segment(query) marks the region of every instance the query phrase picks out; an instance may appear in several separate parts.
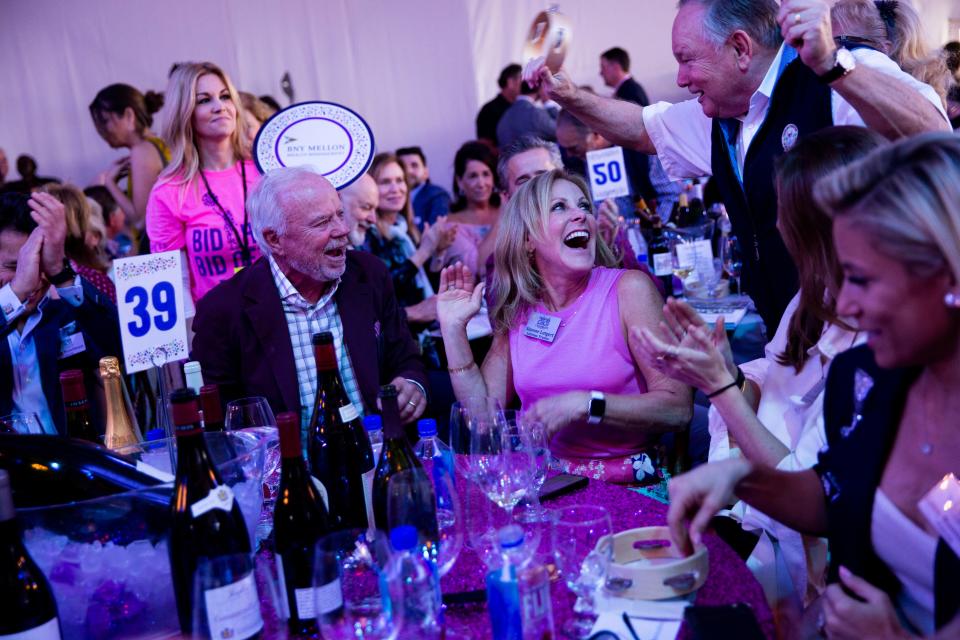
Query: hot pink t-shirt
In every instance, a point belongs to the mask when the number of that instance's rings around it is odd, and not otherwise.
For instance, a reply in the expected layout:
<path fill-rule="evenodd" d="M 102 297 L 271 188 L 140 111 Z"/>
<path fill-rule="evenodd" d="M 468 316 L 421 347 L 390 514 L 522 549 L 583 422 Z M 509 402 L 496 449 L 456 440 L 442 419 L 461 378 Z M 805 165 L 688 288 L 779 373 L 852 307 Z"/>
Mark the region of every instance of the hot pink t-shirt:
<path fill-rule="evenodd" d="M 208 193 L 199 174 L 188 185 L 173 177 L 158 181 L 151 192 L 146 210 L 146 226 L 152 253 L 182 249 L 186 251 L 191 277 L 191 293 L 194 301 L 198 300 L 219 283 L 230 278 L 243 266 L 241 248 L 237 237 Z M 232 167 L 223 171 L 204 171 L 211 190 L 220 204 L 230 217 L 237 232 L 246 237 L 253 263 L 261 254 L 252 234 L 249 223 L 244 226 L 244 193 L 240 161 Z M 247 160 L 244 164 L 248 195 L 261 177 L 253 161 Z"/>
<path fill-rule="evenodd" d="M 528 318 L 524 318 L 509 333 L 510 353 L 514 387 L 525 409 L 539 400 L 572 391 L 595 390 L 610 394 L 631 394 L 647 392 L 646 382 L 636 365 L 628 347 L 620 317 L 617 283 L 625 271 L 596 267 L 592 271 L 588 285 L 581 297 L 565 309 L 552 313 L 540 304 L 533 311 L 562 319 L 553 343 L 526 336 L 524 331 Z M 551 453 L 563 457 L 606 458 L 622 457 L 637 453 L 648 440 L 642 435 L 626 437 L 612 433 L 604 424 L 592 425 L 583 422 L 569 425 L 558 432 L 550 443 Z"/>

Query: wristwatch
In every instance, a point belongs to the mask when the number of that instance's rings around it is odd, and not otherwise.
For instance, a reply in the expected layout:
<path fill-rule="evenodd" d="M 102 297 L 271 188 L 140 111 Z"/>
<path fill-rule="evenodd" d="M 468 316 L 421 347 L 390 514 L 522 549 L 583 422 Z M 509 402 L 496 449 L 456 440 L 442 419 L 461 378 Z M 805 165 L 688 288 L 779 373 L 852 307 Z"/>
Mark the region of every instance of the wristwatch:
<path fill-rule="evenodd" d="M 829 84 L 851 73 L 856 68 L 856 61 L 852 53 L 844 47 L 839 47 L 834 54 L 834 66 L 827 72 L 819 76 L 819 80 L 825 84 Z"/>
<path fill-rule="evenodd" d="M 69 259 L 64 258 L 63 269 L 55 275 L 48 276 L 48 281 L 56 287 L 74 279 L 77 275 L 70 263 Z"/>
<path fill-rule="evenodd" d="M 599 424 L 605 415 L 606 405 L 605 395 L 599 391 L 590 391 L 590 399 L 588 407 L 588 413 L 587 424 Z"/>

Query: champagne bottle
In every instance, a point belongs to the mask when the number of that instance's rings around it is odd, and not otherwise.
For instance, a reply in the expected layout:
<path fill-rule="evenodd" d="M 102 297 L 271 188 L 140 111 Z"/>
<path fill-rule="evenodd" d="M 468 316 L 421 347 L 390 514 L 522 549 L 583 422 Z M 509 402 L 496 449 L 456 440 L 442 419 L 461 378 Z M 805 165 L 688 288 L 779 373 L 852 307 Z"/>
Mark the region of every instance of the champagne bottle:
<path fill-rule="evenodd" d="M 374 466 L 371 445 L 357 409 L 349 400 L 338 370 L 332 333 L 324 332 L 312 336 L 317 369 L 317 390 L 314 407 L 308 427 L 310 464 L 312 473 L 324 486 L 327 493 L 331 523 L 334 530 L 367 528 L 372 510 L 371 497 Z"/>
<path fill-rule="evenodd" d="M 672 213 L 670 223 L 677 228 L 688 226 L 691 214 L 689 204 L 689 196 L 687 191 L 688 187 L 686 185 L 678 196 L 677 207 Z"/>
<path fill-rule="evenodd" d="M 19 640 L 59 640 L 61 636 L 56 603 L 49 583 L 24 546 L 20 529 L 16 520 L 9 475 L 0 469 L 0 598 L 4 612 L 0 617 L 0 638 L 15 638 Z"/>
<path fill-rule="evenodd" d="M 422 464 L 406 436 L 401 420 L 397 400 L 398 392 L 396 386 L 386 385 L 380 388 L 379 395 L 382 411 L 384 442 L 374 479 L 373 498 L 376 528 L 388 533 L 392 528 L 405 524 L 414 525 L 426 540 L 438 541 L 438 530 L 436 518 L 436 504 L 429 478 Z M 390 479 L 406 469 L 425 480 L 425 486 L 430 487 L 430 496 L 410 496 L 411 503 L 420 505 L 420 512 L 409 522 L 390 522 L 388 518 L 388 491 Z"/>
<path fill-rule="evenodd" d="M 654 275 L 660 279 L 663 284 L 667 297 L 673 294 L 673 266 L 670 248 L 659 218 L 654 218 L 650 241 L 648 245 L 648 254 Z"/>
<path fill-rule="evenodd" d="M 279 492 L 274 512 L 275 557 L 278 577 L 283 590 L 282 598 L 290 630 L 294 634 L 313 634 L 317 632 L 317 615 L 338 609 L 342 601 L 339 589 L 325 588 L 316 593 L 313 587 L 314 569 L 314 547 L 317 541 L 330 531 L 330 522 L 327 510 L 307 470 L 301 447 L 300 421 L 297 413 L 287 412 L 277 416 L 282 460 Z M 317 596 L 330 595 L 322 601 L 320 612 L 316 607 Z"/>
<path fill-rule="evenodd" d="M 204 438 L 196 395 L 189 387 L 172 392 L 170 396 L 178 452 L 174 493 L 171 502 L 170 562 L 179 621 L 182 633 L 191 634 L 194 614 L 194 576 L 199 559 L 235 554 L 250 554 L 252 549 L 243 515 L 230 487 L 225 484 L 213 463 Z M 247 612 L 234 621 L 234 639 L 239 640 L 256 636 L 263 627 L 259 612 L 259 602 L 252 573 L 230 585 L 231 609 Z M 217 600 L 225 593 L 221 587 L 208 590 L 205 596 L 210 610 L 214 607 L 210 600 Z"/>
<path fill-rule="evenodd" d="M 143 441 L 123 384 L 119 360 L 115 357 L 103 357 L 99 362 L 101 376 L 104 386 L 107 411 L 104 444 L 109 449 L 117 449 Z"/>
<path fill-rule="evenodd" d="M 0 434 L 0 468 L 9 472 L 16 487 L 16 505 L 22 509 L 81 501 L 161 485 L 162 480 L 138 469 L 137 464 L 132 460 L 86 441 L 69 438 L 52 438 L 46 435 L 20 435 Z M 168 503 L 169 492 L 163 500 Z"/>
<path fill-rule="evenodd" d="M 100 440 L 98 432 L 91 419 L 84 378 L 82 371 L 75 369 L 70 369 L 59 374 L 66 417 L 66 433 L 68 437 L 80 439 L 99 444 Z"/>

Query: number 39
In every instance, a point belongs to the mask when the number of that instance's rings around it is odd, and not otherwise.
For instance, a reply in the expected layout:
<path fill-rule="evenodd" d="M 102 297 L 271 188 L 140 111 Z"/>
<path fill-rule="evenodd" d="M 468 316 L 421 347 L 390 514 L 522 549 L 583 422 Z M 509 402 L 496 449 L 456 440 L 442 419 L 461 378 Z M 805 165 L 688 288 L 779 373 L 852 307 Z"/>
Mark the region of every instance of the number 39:
<path fill-rule="evenodd" d="M 134 305 L 132 311 L 137 320 L 128 322 L 128 328 L 131 335 L 138 338 L 147 334 L 150 330 L 151 322 L 161 331 L 166 331 L 174 327 L 177 321 L 174 287 L 170 282 L 160 282 L 154 286 L 149 295 L 146 289 L 139 286 L 133 287 L 126 292 L 125 303 Z M 149 312 L 149 304 L 152 300 L 152 306 L 158 313 L 152 316 Z"/>

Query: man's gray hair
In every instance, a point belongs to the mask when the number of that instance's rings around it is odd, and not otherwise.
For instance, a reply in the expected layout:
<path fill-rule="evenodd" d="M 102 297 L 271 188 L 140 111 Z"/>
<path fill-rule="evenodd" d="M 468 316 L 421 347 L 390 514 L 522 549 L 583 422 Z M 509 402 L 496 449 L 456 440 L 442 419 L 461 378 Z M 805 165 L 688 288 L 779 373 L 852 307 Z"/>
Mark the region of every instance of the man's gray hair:
<path fill-rule="evenodd" d="M 703 25 L 706 36 L 718 46 L 722 45 L 736 30 L 742 30 L 761 46 L 770 49 L 778 49 L 782 42 L 781 30 L 777 20 L 779 6 L 775 0 L 679 0 L 678 8 L 694 3 L 705 7 L 706 11 Z"/>
<path fill-rule="evenodd" d="M 320 176 L 312 170 L 302 167 L 286 167 L 267 172 L 248 197 L 246 204 L 253 236 L 264 255 L 270 255 L 271 251 L 264 238 L 264 230 L 271 229 L 280 237 L 286 232 L 286 220 L 285 209 L 303 200 L 310 198 L 309 188 L 305 191 L 303 184 L 306 180 L 314 181 Z"/>
<path fill-rule="evenodd" d="M 502 188 L 508 188 L 507 175 L 507 166 L 511 158 L 519 154 L 536 149 L 543 149 L 547 151 L 556 168 L 563 168 L 563 164 L 560 150 L 557 144 L 532 135 L 526 135 L 519 138 L 505 148 L 501 150 L 497 165 L 497 172 Z"/>

